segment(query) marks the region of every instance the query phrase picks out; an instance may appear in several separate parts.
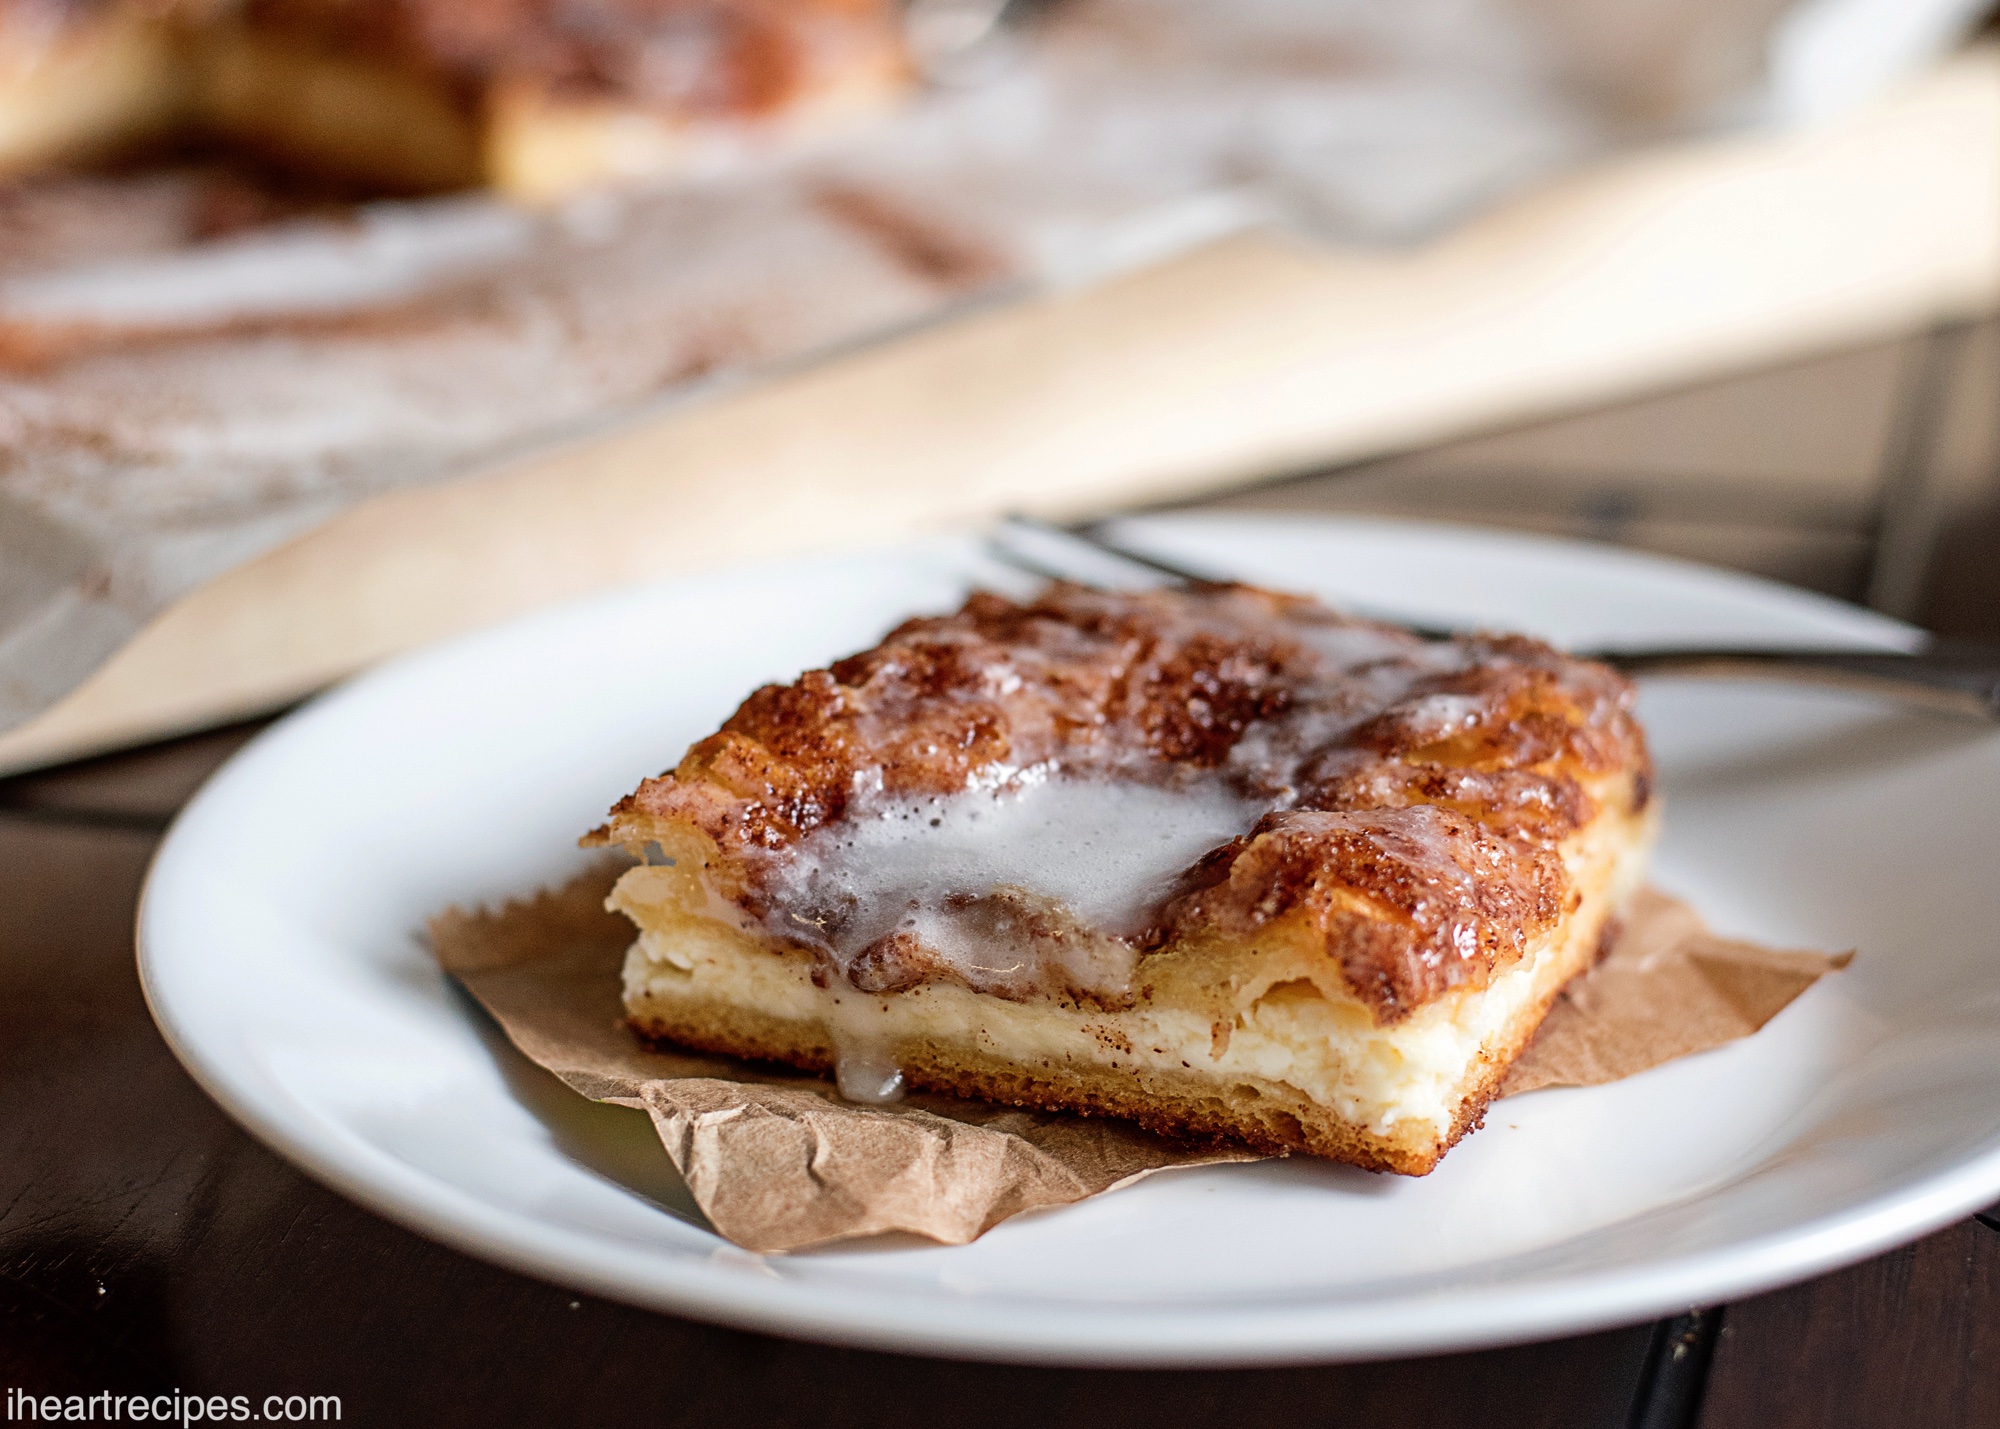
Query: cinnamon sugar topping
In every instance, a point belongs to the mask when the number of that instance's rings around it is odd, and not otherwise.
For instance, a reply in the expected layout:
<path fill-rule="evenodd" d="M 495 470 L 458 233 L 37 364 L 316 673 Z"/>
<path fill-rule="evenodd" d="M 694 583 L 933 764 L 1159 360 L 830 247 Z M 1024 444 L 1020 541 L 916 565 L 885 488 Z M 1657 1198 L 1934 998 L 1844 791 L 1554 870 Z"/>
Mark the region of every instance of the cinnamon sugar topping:
<path fill-rule="evenodd" d="M 1015 999 L 1048 996 L 1118 1004 L 1144 951 L 1215 928 L 1243 934 L 1293 915 L 1311 920 L 1350 987 L 1386 1021 L 1510 964 L 1560 916 L 1569 887 L 1558 845 L 1593 818 L 1606 788 L 1643 803 L 1647 757 L 1627 680 L 1519 636 L 1427 641 L 1394 627 L 1347 619 L 1308 599 L 1237 585 L 1115 593 L 1058 583 L 1029 603 L 976 593 L 957 614 L 906 621 L 873 649 L 755 694 L 714 734 L 614 808 L 606 836 L 637 844 L 662 819 L 693 824 L 741 871 L 746 914 L 864 992 L 889 992 L 940 979 Z"/>

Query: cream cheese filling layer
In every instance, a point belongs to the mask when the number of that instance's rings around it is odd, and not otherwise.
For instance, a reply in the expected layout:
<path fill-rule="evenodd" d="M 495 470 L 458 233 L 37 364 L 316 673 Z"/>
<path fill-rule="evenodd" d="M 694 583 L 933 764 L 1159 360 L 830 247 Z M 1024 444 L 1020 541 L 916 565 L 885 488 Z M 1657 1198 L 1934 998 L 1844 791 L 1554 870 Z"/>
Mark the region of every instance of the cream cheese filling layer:
<path fill-rule="evenodd" d="M 898 1046 L 923 1042 L 995 1055 L 1026 1070 L 1072 1066 L 1199 1075 L 1221 1083 L 1286 1086 L 1376 1135 L 1407 1134 L 1421 1125 L 1423 1141 L 1449 1136 L 1482 1051 L 1504 1039 L 1530 1007 L 1589 959 L 1573 945 L 1579 936 L 1595 941 L 1603 908 L 1585 908 L 1482 990 L 1457 990 L 1384 1028 L 1358 1000 L 1328 997 L 1319 985 L 1295 976 L 1244 989 L 1226 1038 L 1217 1036 L 1212 1010 L 1151 998 L 1120 1011 L 1001 999 L 942 982 L 878 997 L 841 984 L 815 985 L 809 959 L 776 953 L 736 928 L 687 912 L 673 870 L 645 866 L 628 871 L 611 897 L 643 930 L 627 955 L 624 971 L 626 1006 L 639 1018 L 720 1003 L 816 1029 L 849 1071 L 842 1090 L 868 1092 L 868 1080 L 889 1081 Z"/>
<path fill-rule="evenodd" d="M 1374 1135 L 1442 1141 L 1458 1120 L 1483 1053 L 1514 1043 L 1523 1019 L 1553 998 L 1563 982 L 1591 964 L 1604 924 L 1637 888 L 1658 818 L 1657 804 L 1638 817 L 1603 815 L 1564 850 L 1566 868 L 1581 900 L 1524 957 L 1477 988 L 1458 988 L 1386 1026 L 1341 984 L 1323 950 L 1288 946 L 1282 924 L 1235 943 L 1169 947 L 1146 957 L 1135 1003 L 1115 1010 L 1044 999 L 1011 1000 L 943 981 L 876 996 L 835 977 L 816 984 L 811 956 L 777 948 L 713 887 L 695 858 L 631 868 L 615 887 L 609 903 L 641 929 L 623 967 L 626 1007 L 639 1021 L 718 1006 L 742 1008 L 808 1029 L 834 1053 L 845 1093 L 862 1101 L 895 1092 L 898 1047 L 922 1043 L 991 1055 L 1028 1071 L 1077 1067 L 1198 1076 L 1218 1083 L 1287 1087 Z M 1233 987 L 1225 1005 L 1215 989 Z"/>

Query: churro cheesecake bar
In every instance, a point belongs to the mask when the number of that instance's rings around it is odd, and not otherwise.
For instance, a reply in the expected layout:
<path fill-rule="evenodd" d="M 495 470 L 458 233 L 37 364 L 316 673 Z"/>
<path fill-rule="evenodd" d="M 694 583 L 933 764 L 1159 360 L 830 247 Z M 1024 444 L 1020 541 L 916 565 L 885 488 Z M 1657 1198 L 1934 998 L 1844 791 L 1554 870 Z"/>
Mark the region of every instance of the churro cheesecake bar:
<path fill-rule="evenodd" d="M 296 162 L 395 187 L 426 189 L 484 183 L 525 198 L 553 197 L 592 183 L 681 171 L 716 144 L 805 133 L 898 98 L 910 88 L 913 74 L 892 0 L 401 0 L 241 0 L 200 35 L 206 122 L 241 142 Z"/>
<path fill-rule="evenodd" d="M 179 27 L 175 23 L 176 0 L 65 0 L 0 0 L 0 179 L 58 163 L 94 161 L 119 152 L 181 122 L 192 100 Z"/>
<path fill-rule="evenodd" d="M 859 113 L 882 109 L 912 91 L 915 74 L 894 0 L 220 0 L 0 0 L 0 175 L 97 158 L 135 144 L 206 135 L 312 173 L 389 192 L 419 192 L 486 184 L 525 199 L 553 198 L 601 182 L 685 172 L 713 156 L 809 139 Z"/>
<path fill-rule="evenodd" d="M 907 1086 L 1036 1108 L 1125 1117 L 1161 1132 L 1422 1175 L 1472 1126 L 1565 984 L 1590 965 L 1643 865 L 1654 821 L 1649 754 L 1624 677 L 1526 638 L 1482 635 L 1440 641 L 1337 614 L 1311 599 L 1232 584 L 1118 593 L 1059 583 L 1028 602 L 977 593 L 955 614 L 907 621 L 872 649 L 756 693 L 673 769 L 622 799 L 587 842 L 622 844 L 639 858 L 610 896 L 639 930 L 624 968 L 624 1007 L 636 1033 L 663 1042 L 836 1074 L 848 1097 L 884 1098 Z"/>

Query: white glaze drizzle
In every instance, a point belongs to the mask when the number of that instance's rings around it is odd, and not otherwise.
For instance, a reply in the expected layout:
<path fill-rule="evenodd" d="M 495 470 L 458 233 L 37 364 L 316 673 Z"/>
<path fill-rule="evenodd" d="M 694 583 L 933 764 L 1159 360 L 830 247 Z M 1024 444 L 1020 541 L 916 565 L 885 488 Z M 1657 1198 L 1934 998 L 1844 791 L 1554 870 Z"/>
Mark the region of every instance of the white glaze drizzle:
<path fill-rule="evenodd" d="M 1178 876 L 1204 854 L 1248 829 L 1263 812 L 1263 803 L 1244 799 L 1219 777 L 1209 776 L 1172 789 L 1129 781 L 1051 777 L 1038 770 L 994 790 L 976 789 L 943 798 L 881 801 L 811 835 L 790 851 L 775 904 L 785 910 L 785 935 L 821 946 L 843 971 L 868 947 L 898 932 L 909 933 L 973 987 L 1037 982 L 1050 971 L 1081 991 L 1120 994 L 1131 967 L 1105 945 L 1141 931 Z M 1040 909 L 1074 921 L 1090 935 L 1047 943 L 1054 968 L 1029 965 L 1045 953 L 1030 944 L 1025 919 Z M 1020 909 L 1022 921 L 990 903 L 996 895 Z"/>
<path fill-rule="evenodd" d="M 1359 753 L 1346 743 L 1360 725 L 1391 712 L 1427 743 L 1474 728 L 1493 706 L 1488 695 L 1412 692 L 1418 682 L 1464 668 L 1477 657 L 1461 642 L 1414 642 L 1403 631 L 1308 618 L 1289 622 L 1287 632 L 1316 656 L 1293 688 L 1286 709 L 1243 730 L 1218 769 L 1166 768 L 1135 729 L 1105 727 L 1088 747 L 1061 751 L 1033 701 L 1008 712 L 1012 747 L 1044 762 L 982 767 L 958 793 L 899 800 L 884 795 L 880 770 L 860 775 L 843 815 L 787 849 L 769 885 L 770 931 L 820 949 L 838 969 L 835 1003 L 876 1004 L 854 972 L 856 960 L 901 934 L 967 986 L 1007 996 L 1078 994 L 1114 1000 L 1128 991 L 1139 954 L 1134 936 L 1146 930 L 1181 877 L 1204 855 L 1250 830 L 1266 815 L 1350 823 L 1413 865 L 1424 885 L 1449 899 L 1469 875 L 1449 858 L 1431 809 L 1394 809 L 1365 814 L 1287 814 L 1305 787 Z M 856 1101 L 890 1101 L 901 1095 L 901 1069 L 858 1007 L 837 1009 L 832 1024 L 841 1093 Z M 1023 685 L 1021 669 L 1047 658 L 1030 648 L 1012 650 L 985 670 L 984 694 L 1004 699 Z M 927 637 L 938 643 L 972 643 L 971 636 L 942 630 Z M 1470 923 L 1451 929 L 1456 944 L 1475 935 Z"/>

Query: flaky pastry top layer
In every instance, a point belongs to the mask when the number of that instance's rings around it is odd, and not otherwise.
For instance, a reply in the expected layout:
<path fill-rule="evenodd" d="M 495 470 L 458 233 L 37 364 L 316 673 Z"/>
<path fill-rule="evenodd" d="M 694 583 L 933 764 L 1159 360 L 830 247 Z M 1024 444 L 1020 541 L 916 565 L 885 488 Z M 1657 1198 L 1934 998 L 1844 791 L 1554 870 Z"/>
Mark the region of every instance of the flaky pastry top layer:
<path fill-rule="evenodd" d="M 1345 618 L 1309 599 L 1235 584 L 1116 593 L 1059 583 L 1026 603 L 980 592 L 953 615 L 908 620 L 872 649 L 753 694 L 719 730 L 617 805 L 596 839 L 642 846 L 666 824 L 692 825 L 722 850 L 741 906 L 793 943 L 839 949 L 840 907 L 802 908 L 792 866 L 848 826 L 927 800 L 994 798 L 1047 781 L 1112 781 L 1239 801 L 1244 827 L 1191 864 L 1120 939 L 1142 953 L 1211 931 L 1240 935 L 1303 912 L 1356 995 L 1389 1021 L 1459 985 L 1482 984 L 1560 918 L 1571 892 L 1560 849 L 1615 796 L 1635 814 L 1650 797 L 1650 763 L 1628 680 L 1523 637 L 1483 635 L 1433 642 L 1391 626 Z M 906 935 L 843 950 L 837 971 L 875 992 L 965 973 Z"/>

